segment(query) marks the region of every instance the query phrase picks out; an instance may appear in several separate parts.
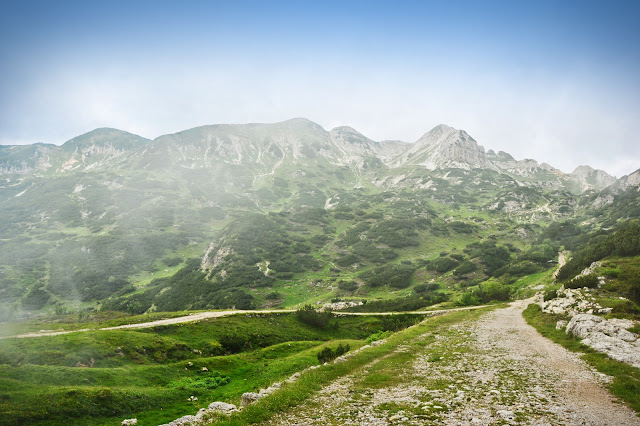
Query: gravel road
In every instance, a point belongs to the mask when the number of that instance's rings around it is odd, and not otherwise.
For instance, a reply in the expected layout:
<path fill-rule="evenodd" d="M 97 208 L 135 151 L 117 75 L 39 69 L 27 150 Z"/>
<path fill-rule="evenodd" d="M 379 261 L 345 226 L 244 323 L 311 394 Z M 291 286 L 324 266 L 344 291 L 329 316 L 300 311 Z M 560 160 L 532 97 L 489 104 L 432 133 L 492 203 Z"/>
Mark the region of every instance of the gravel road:
<path fill-rule="evenodd" d="M 411 361 L 398 367 L 397 378 L 391 386 L 371 387 L 363 386 L 378 360 L 350 375 L 333 382 L 293 411 L 276 417 L 269 423 L 280 425 L 325 424 L 349 424 L 376 425 L 399 424 L 471 424 L 476 425 L 505 424 L 555 425 L 640 425 L 640 418 L 630 409 L 614 400 L 602 384 L 609 378 L 593 371 L 575 354 L 548 340 L 526 323 L 521 314 L 529 301 L 518 301 L 505 308 L 483 315 L 478 321 L 462 323 L 421 336 L 423 343 L 400 347 L 399 351 L 416 351 Z"/>
<path fill-rule="evenodd" d="M 62 335 L 72 333 L 102 330 L 137 329 L 178 324 L 182 323 L 195 322 L 212 318 L 217 318 L 226 316 L 243 314 L 248 315 L 260 314 L 291 313 L 296 311 L 292 309 L 270 310 L 240 310 L 218 311 L 208 311 L 177 317 L 158 320 L 147 322 L 128 324 L 117 326 L 98 328 L 89 328 L 70 330 L 45 330 L 8 336 L 0 336 L 0 339 L 15 338 L 29 338 Z M 338 315 L 355 315 L 374 316 L 385 315 L 408 314 L 437 315 L 452 311 L 463 310 L 470 310 L 483 308 L 486 305 L 428 311 L 395 312 L 352 313 L 348 312 L 336 311 L 334 313 Z"/>

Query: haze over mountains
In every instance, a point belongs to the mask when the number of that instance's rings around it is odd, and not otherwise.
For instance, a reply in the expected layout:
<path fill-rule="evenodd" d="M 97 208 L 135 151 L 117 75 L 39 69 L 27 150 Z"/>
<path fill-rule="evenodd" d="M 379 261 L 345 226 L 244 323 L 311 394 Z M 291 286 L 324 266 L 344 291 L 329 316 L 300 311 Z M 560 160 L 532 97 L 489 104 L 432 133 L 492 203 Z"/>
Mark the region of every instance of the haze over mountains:
<path fill-rule="evenodd" d="M 237 164 L 255 162 L 258 167 L 276 169 L 287 160 L 311 159 L 317 156 L 336 166 L 348 165 L 363 168 L 369 161 L 376 160 L 391 168 L 413 165 L 433 170 L 450 167 L 467 169 L 484 168 L 526 178 L 542 176 L 551 181 L 544 183 L 559 187 L 570 186 L 575 193 L 591 189 L 602 189 L 614 183 L 616 178 L 601 170 L 595 170 L 588 166 L 580 166 L 568 175 L 547 164 L 528 159 L 518 161 L 506 152 L 487 151 L 463 130 L 458 130 L 443 124 L 436 126 L 412 144 L 399 141 L 373 141 L 349 127 L 338 127 L 328 131 L 307 119 L 293 119 L 284 122 L 272 124 L 222 125 L 202 126 L 151 140 L 116 129 L 97 129 L 68 141 L 61 146 L 43 143 L 0 147 L 0 174 L 7 175 L 32 173 L 41 175 L 86 171 L 102 166 L 122 164 L 123 160 L 148 161 L 164 161 L 157 158 L 166 155 L 172 165 L 194 168 L 211 166 L 213 160 Z"/>
<path fill-rule="evenodd" d="M 73 301 L 85 307 L 110 298 L 113 308 L 143 311 L 158 307 L 166 309 L 269 305 L 265 298 L 269 288 L 297 289 L 296 295 L 280 291 L 285 306 L 312 296 L 322 301 L 340 293 L 332 283 L 318 284 L 315 292 L 308 292 L 311 271 L 320 271 L 336 280 L 354 280 L 365 295 L 368 270 L 401 262 L 414 262 L 406 282 L 416 283 L 422 266 L 415 261 L 436 256 L 439 249 L 459 250 L 490 237 L 519 251 L 532 248 L 550 223 L 569 219 L 589 232 L 636 215 L 640 170 L 619 179 L 585 165 L 568 174 L 536 160 L 515 160 L 509 153 L 486 150 L 464 131 L 440 124 L 411 144 L 398 141 L 373 141 L 348 126 L 326 130 L 307 119 L 293 119 L 281 123 L 203 126 L 149 140 L 117 129 L 96 129 L 58 146 L 47 144 L 0 147 L 0 293 L 5 313 L 44 309 Z M 494 271 L 486 262 L 469 257 L 468 261 L 485 267 L 483 272 L 473 272 L 476 281 L 489 278 Z M 176 305 L 168 302 L 172 291 L 192 295 Z M 266 229 L 272 230 L 250 248 L 241 245 Z M 518 262 L 516 250 L 504 262 Z"/>

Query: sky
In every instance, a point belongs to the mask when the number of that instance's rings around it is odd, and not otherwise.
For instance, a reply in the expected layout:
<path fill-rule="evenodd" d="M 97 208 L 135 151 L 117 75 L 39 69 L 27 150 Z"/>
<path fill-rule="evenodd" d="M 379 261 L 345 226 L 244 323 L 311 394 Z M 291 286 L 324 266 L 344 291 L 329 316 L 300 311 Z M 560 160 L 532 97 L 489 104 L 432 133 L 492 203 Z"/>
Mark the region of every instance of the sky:
<path fill-rule="evenodd" d="M 221 123 L 273 122 L 305 116 L 327 129 L 347 124 L 372 139 L 414 141 L 440 122 L 466 131 L 484 148 L 506 151 L 518 159 L 532 158 L 569 172 L 585 163 L 620 177 L 640 169 L 640 1 L 634 1 L 395 1 L 224 1 L 4 1 L 0 3 L 0 145 L 47 142 L 58 144 L 98 127 L 113 127 L 151 138 L 201 125 Z"/>

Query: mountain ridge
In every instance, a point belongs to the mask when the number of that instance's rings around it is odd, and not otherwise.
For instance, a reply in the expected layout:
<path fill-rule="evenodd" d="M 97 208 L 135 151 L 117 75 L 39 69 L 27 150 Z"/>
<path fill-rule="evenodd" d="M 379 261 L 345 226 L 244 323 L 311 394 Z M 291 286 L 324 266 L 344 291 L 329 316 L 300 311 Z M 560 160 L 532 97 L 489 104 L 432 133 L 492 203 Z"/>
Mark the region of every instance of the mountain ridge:
<path fill-rule="evenodd" d="M 565 173 L 547 164 L 530 159 L 517 160 L 504 151 L 485 150 L 465 130 L 459 130 L 445 124 L 439 124 L 412 143 L 397 141 L 374 141 L 349 126 L 341 126 L 328 130 L 306 118 L 294 118 L 276 123 L 219 124 L 200 126 L 160 136 L 151 140 L 119 129 L 99 128 L 73 138 L 59 146 L 50 144 L 8 145 L 0 147 L 0 175 L 23 174 L 32 172 L 55 173 L 112 165 L 114 159 L 126 160 L 128 154 L 139 157 L 149 154 L 162 155 L 161 151 L 170 158 L 183 159 L 188 167 L 208 166 L 206 157 L 210 155 L 216 159 L 238 164 L 245 160 L 263 163 L 266 169 L 274 167 L 288 155 L 296 160 L 320 157 L 333 164 L 358 169 L 378 163 L 392 169 L 410 166 L 419 166 L 432 170 L 450 167 L 466 169 L 474 168 L 491 169 L 520 178 L 525 178 L 524 185 L 534 185 L 542 179 L 550 187 L 567 189 L 580 193 L 590 190 L 601 190 L 617 181 L 604 170 L 596 170 L 588 166 L 580 166 L 570 173 Z"/>

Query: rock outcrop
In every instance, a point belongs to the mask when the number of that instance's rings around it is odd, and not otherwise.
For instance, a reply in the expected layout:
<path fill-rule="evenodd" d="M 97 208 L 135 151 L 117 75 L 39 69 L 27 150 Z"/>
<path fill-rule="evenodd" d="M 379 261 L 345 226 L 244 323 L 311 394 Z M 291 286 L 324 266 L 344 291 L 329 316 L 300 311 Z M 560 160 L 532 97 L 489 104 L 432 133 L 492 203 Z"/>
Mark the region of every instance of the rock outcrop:
<path fill-rule="evenodd" d="M 209 424 L 211 417 L 218 414 L 230 415 L 240 410 L 233 404 L 218 401 L 210 404 L 206 409 L 204 408 L 200 409 L 196 415 L 187 415 L 179 418 L 167 424 L 161 425 L 162 426 L 188 426 Z"/>
<path fill-rule="evenodd" d="M 582 338 L 582 343 L 590 347 L 599 352 L 605 353 L 610 358 L 633 365 L 635 367 L 640 368 L 640 342 L 638 334 L 633 333 L 627 330 L 634 325 L 633 321 L 625 319 L 606 319 L 595 315 L 587 314 L 576 314 L 569 322 L 566 327 L 566 333 Z"/>
<path fill-rule="evenodd" d="M 580 313 L 589 313 L 587 314 L 600 313 L 605 314 L 610 312 L 612 308 L 603 308 L 588 291 L 588 289 L 566 289 L 562 288 L 557 291 L 558 297 L 541 303 L 542 311 L 548 313 L 573 316 Z"/>

